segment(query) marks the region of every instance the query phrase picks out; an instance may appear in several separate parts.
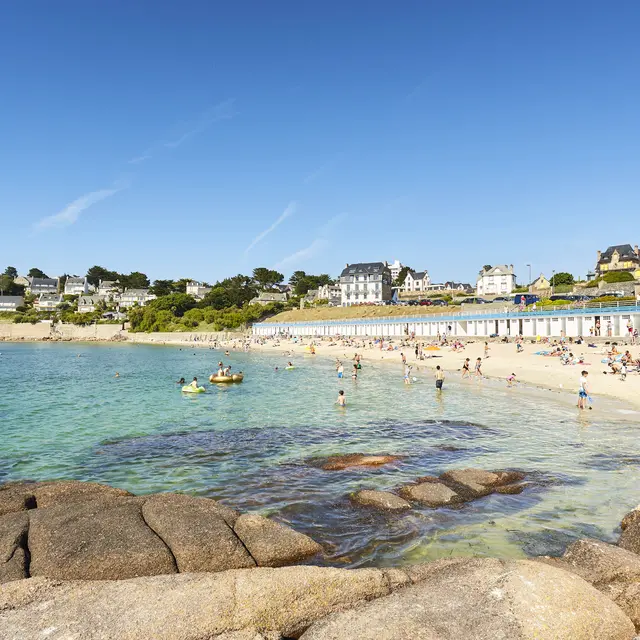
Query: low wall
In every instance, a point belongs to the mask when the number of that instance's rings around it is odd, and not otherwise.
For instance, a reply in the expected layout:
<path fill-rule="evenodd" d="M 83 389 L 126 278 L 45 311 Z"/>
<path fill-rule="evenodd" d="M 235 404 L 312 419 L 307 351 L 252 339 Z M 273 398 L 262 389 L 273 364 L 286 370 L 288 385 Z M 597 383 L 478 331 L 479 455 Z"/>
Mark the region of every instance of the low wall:
<path fill-rule="evenodd" d="M 122 333 L 126 337 L 128 342 L 132 342 L 146 344 L 170 344 L 187 343 L 191 344 L 219 342 L 226 340 L 244 340 L 246 335 L 240 332 L 173 332 L 151 333 L 131 333 L 126 331 Z"/>
<path fill-rule="evenodd" d="M 11 340 L 40 340 L 50 338 L 51 325 L 47 323 L 39 323 L 34 325 L 30 324 L 22 324 L 0 323 L 0 338 Z"/>

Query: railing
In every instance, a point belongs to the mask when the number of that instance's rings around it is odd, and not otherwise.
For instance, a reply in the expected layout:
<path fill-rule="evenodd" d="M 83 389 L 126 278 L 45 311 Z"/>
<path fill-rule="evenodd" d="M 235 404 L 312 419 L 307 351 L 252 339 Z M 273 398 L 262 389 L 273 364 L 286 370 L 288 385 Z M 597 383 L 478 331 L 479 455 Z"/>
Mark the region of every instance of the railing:
<path fill-rule="evenodd" d="M 277 326 L 281 325 L 294 326 L 307 325 L 318 326 L 327 325 L 370 324 L 403 324 L 415 322 L 470 320 L 527 318 L 554 315 L 564 316 L 593 314 L 596 310 L 599 314 L 612 313 L 628 313 L 635 312 L 640 313 L 640 301 L 633 301 L 603 302 L 598 303 L 585 301 L 573 303 L 569 305 L 546 305 L 535 310 L 530 307 L 521 311 L 516 307 L 512 307 L 503 312 L 483 310 L 464 311 L 449 313 L 433 313 L 420 315 L 402 316 L 387 316 L 335 319 L 327 320 L 292 321 L 255 323 L 254 326 Z"/>

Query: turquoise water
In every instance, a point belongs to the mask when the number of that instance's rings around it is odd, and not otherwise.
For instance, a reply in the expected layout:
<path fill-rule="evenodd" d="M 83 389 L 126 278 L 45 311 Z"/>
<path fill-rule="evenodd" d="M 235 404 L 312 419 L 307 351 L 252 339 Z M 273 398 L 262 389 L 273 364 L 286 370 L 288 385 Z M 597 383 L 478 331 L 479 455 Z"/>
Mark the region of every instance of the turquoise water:
<path fill-rule="evenodd" d="M 364 363 L 359 381 L 337 380 L 331 361 L 312 357 L 296 358 L 294 371 L 283 371 L 287 359 L 279 348 L 265 354 L 223 353 L 206 349 L 130 345 L 0 344 L 0 483 L 13 480 L 67 478 L 104 482 L 136 492 L 179 491 L 217 498 L 234 507 L 270 515 L 312 536 L 327 548 L 327 563 L 343 566 L 388 565 L 465 553 L 509 556 L 559 552 L 577 536 L 612 539 L 621 516 L 640 501 L 640 448 L 637 423 L 612 408 L 583 414 L 553 394 L 506 388 L 497 382 L 467 383 L 449 379 L 442 395 L 435 394 L 430 373 L 413 386 L 404 387 L 400 368 Z M 347 495 L 358 487 L 391 489 L 423 475 L 469 466 L 519 469 L 528 473 L 529 487 L 519 496 L 494 495 L 454 509 L 419 509 L 392 516 L 351 505 Z M 331 472 L 321 470 L 316 460 L 323 456 L 354 452 L 400 454 L 405 458 L 383 468 Z M 247 373 L 243 385 L 212 386 L 206 381 L 220 359 Z M 184 396 L 175 380 L 196 375 L 207 387 L 207 394 Z M 349 405 L 344 411 L 334 406 L 338 388 L 345 388 Z"/>

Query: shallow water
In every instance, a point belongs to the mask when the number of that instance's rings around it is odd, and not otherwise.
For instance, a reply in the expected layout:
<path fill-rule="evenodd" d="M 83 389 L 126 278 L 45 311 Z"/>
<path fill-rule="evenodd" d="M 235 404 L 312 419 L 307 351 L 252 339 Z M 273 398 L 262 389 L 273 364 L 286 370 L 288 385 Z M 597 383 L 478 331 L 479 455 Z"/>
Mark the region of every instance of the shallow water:
<path fill-rule="evenodd" d="M 12 480 L 68 478 L 105 482 L 135 492 L 178 491 L 217 498 L 232 506 L 269 515 L 312 536 L 329 550 L 327 563 L 342 566 L 393 565 L 459 554 L 514 556 L 560 553 L 569 541 L 584 536 L 613 540 L 620 517 L 640 502 L 640 448 L 637 423 L 600 408 L 581 416 L 564 398 L 485 381 L 465 383 L 448 378 L 443 394 L 436 395 L 429 372 L 418 372 L 419 383 L 405 388 L 400 367 L 368 365 L 365 358 L 359 381 L 337 380 L 331 362 L 316 357 L 297 358 L 293 371 L 283 371 L 287 359 L 279 348 L 268 354 L 224 354 L 206 349 L 130 345 L 0 344 L 0 483 Z M 509 468 L 526 471 L 530 483 L 521 495 L 493 495 L 455 509 L 418 508 L 406 514 L 386 514 L 351 505 L 347 494 L 359 488 L 391 489 L 423 475 L 470 466 L 491 469 Z M 400 454 L 401 461 L 376 469 L 324 472 L 313 460 L 321 456 L 355 452 Z M 196 376 L 204 382 L 222 358 L 247 373 L 243 385 L 207 385 L 206 394 L 185 397 L 174 380 Z M 343 410 L 333 406 L 339 388 L 345 388 L 349 406 Z"/>

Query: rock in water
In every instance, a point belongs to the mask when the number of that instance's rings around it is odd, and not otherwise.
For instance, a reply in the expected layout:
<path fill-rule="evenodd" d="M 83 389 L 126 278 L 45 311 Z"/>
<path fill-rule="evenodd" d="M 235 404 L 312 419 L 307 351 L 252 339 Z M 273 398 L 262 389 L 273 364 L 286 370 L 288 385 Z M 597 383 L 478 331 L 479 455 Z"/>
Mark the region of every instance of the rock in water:
<path fill-rule="evenodd" d="M 400 490 L 400 495 L 407 500 L 416 502 L 433 508 L 442 506 L 458 504 L 464 501 L 462 497 L 444 484 L 437 482 L 424 482 L 419 484 L 402 487 Z"/>
<path fill-rule="evenodd" d="M 223 517 L 218 504 L 212 500 L 176 494 L 158 494 L 147 499 L 142 508 L 142 514 L 147 525 L 167 544 L 174 556 L 179 572 L 212 572 L 230 569 L 248 568 L 257 565 L 245 547 Z"/>
<path fill-rule="evenodd" d="M 452 488 L 466 499 L 471 500 L 488 495 L 493 492 L 493 488 L 500 484 L 500 478 L 497 474 L 483 470 L 473 469 L 464 469 L 447 471 L 440 476 L 440 480 Z"/>
<path fill-rule="evenodd" d="M 410 503 L 396 495 L 392 493 L 384 491 L 368 490 L 361 490 L 349 496 L 352 502 L 360 505 L 373 507 L 379 509 L 391 511 L 399 511 L 411 509 Z"/>
<path fill-rule="evenodd" d="M 347 454 L 339 456 L 331 456 L 320 466 L 324 470 L 342 470 L 353 467 L 376 467 L 398 461 L 400 456 L 383 455 Z"/>
<path fill-rule="evenodd" d="M 245 546 L 259 567 L 279 567 L 306 559 L 322 552 L 323 548 L 309 537 L 283 525 L 254 514 L 243 514 L 237 520 L 233 530 Z"/>
<path fill-rule="evenodd" d="M 613 602 L 576 575 L 532 561 L 503 561 L 491 559 L 462 560 L 435 564 L 423 582 L 349 611 L 333 615 L 317 622 L 301 636 L 301 640 L 397 640 L 401 638 L 425 640 L 632 640 L 635 635 L 634 627 L 630 620 Z"/>

